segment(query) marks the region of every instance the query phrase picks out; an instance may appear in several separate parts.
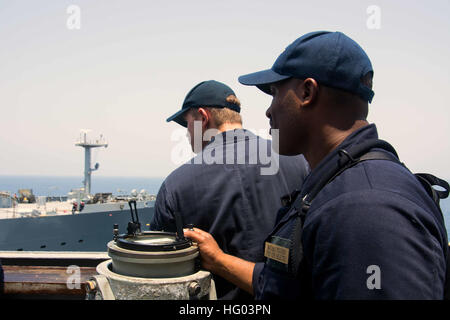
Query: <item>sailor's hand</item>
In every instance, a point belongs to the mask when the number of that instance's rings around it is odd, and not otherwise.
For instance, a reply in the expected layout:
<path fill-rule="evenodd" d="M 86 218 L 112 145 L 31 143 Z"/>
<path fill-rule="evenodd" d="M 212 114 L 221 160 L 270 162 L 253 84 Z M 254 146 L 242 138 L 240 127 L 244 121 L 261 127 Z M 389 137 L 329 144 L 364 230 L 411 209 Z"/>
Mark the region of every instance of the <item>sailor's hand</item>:
<path fill-rule="evenodd" d="M 184 236 L 189 238 L 196 242 L 198 246 L 200 252 L 203 269 L 204 268 L 216 274 L 219 258 L 225 254 L 219 247 L 217 243 L 211 234 L 195 227 L 193 230 L 184 229 Z"/>
<path fill-rule="evenodd" d="M 193 230 L 184 229 L 184 235 L 198 244 L 199 249 L 202 260 L 202 267 L 222 277 L 235 285 L 251 294 L 253 294 L 252 280 L 255 263 L 238 258 L 225 253 L 221 250 L 213 237 L 209 233 L 197 228 Z"/>

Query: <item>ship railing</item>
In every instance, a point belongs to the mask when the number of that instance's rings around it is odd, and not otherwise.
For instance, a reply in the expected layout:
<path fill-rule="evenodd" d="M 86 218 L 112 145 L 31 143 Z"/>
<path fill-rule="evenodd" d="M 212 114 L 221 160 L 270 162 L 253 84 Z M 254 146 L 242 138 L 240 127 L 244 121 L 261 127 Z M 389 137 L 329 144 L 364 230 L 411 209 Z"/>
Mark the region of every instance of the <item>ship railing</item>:
<path fill-rule="evenodd" d="M 0 251 L 0 258 L 2 262 L 4 271 L 4 290 L 3 294 L 7 298 L 32 299 L 85 299 L 86 295 L 86 283 L 92 276 L 97 275 L 96 266 L 109 258 L 106 252 L 61 252 L 41 251 L 37 252 L 29 251 L 23 251 L 19 252 L 11 251 Z"/>

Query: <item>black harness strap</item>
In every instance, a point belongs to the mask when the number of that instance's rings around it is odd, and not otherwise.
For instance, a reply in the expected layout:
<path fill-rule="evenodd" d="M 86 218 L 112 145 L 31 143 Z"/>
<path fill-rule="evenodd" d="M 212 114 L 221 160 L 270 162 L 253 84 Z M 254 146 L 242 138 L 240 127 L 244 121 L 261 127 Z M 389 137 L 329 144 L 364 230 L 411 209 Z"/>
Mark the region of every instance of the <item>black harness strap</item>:
<path fill-rule="evenodd" d="M 433 175 L 425 173 L 416 173 L 415 175 L 420 182 L 427 191 L 427 192 L 433 199 L 440 209 L 439 203 L 440 199 L 444 199 L 448 197 L 450 188 L 449 184 L 445 181 L 436 177 Z M 445 190 L 437 190 L 432 186 L 439 186 Z"/>
<path fill-rule="evenodd" d="M 383 152 L 374 151 L 374 155 L 379 156 L 384 160 L 391 160 L 399 162 L 397 154 L 394 148 L 386 141 L 377 139 L 370 139 L 360 144 L 352 146 L 352 148 L 348 150 L 341 149 L 339 152 L 340 158 L 332 169 L 327 174 L 322 177 L 305 198 L 304 203 L 308 206 L 315 197 L 323 188 L 327 184 L 344 171 L 360 162 L 366 160 L 377 159 L 379 158 L 371 157 L 372 152 L 368 153 L 367 151 L 371 149 L 378 148 L 383 149 L 395 155 L 395 159 Z"/>
<path fill-rule="evenodd" d="M 311 191 L 302 198 L 297 195 L 292 205 L 296 210 L 297 214 L 291 236 L 291 257 L 289 260 L 289 271 L 293 277 L 297 277 L 306 278 L 304 274 L 306 270 L 302 242 L 303 227 L 307 213 L 313 200 L 321 190 L 343 172 L 361 162 L 369 160 L 386 160 L 395 162 L 401 165 L 407 169 L 405 165 L 401 163 L 394 148 L 388 142 L 377 139 L 373 139 L 354 146 L 348 151 L 343 149 L 339 150 L 340 159 L 334 168 L 321 178 Z M 430 174 L 414 174 L 424 187 L 439 209 L 442 215 L 442 212 L 438 200 L 448 197 L 450 188 L 447 182 Z M 446 255 L 447 263 L 444 299 L 450 299 L 450 247 L 448 246 Z M 440 186 L 444 191 L 433 189 L 433 185 Z M 374 148 L 384 149 L 384 151 L 367 151 Z"/>
<path fill-rule="evenodd" d="M 292 205 L 297 210 L 297 216 L 291 235 L 292 242 L 291 243 L 291 256 L 289 269 L 293 275 L 297 275 L 303 259 L 303 248 L 301 239 L 303 232 L 303 227 L 306 216 L 313 200 L 322 189 L 344 171 L 363 161 L 370 160 L 388 160 L 400 163 L 398 159 L 385 152 L 377 151 L 372 151 L 367 153 L 356 159 L 350 154 L 346 150 L 342 149 L 339 153 L 346 157 L 347 161 L 339 161 L 343 166 L 332 171 L 331 171 L 326 175 L 326 179 L 322 178 L 313 188 L 311 192 L 304 196 L 303 198 L 297 197 Z M 376 140 L 384 143 L 377 143 L 376 146 L 385 146 L 385 142 L 381 140 Z M 352 154 L 361 154 L 360 148 Z M 374 141 L 370 141 L 372 146 Z"/>

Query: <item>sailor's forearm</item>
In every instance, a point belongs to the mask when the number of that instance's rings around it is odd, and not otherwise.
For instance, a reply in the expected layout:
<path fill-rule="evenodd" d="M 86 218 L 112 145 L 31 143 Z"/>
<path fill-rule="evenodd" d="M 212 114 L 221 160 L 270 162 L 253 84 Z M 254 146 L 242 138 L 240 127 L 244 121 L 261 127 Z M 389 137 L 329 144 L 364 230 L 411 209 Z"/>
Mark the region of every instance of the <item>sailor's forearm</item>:
<path fill-rule="evenodd" d="M 213 273 L 218 275 L 242 289 L 253 295 L 253 288 L 252 283 L 253 271 L 255 264 L 253 263 L 225 253 L 220 249 L 217 243 L 209 233 L 195 227 L 193 230 L 184 229 L 184 235 L 197 243 L 202 260 L 202 266 Z"/>
<path fill-rule="evenodd" d="M 211 270 L 213 273 L 218 275 L 242 289 L 253 295 L 253 288 L 252 283 L 253 271 L 255 263 L 251 262 L 223 253 L 217 257 L 216 263 L 212 266 Z"/>

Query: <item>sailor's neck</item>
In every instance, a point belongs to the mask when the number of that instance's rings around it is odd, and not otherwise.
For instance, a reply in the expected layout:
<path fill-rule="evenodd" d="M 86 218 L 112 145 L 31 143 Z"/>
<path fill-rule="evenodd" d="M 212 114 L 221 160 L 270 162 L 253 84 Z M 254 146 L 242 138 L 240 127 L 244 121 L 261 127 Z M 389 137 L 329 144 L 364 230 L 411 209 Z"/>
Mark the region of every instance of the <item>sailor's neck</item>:
<path fill-rule="evenodd" d="M 221 133 L 227 131 L 238 129 L 243 129 L 242 124 L 238 123 L 225 123 L 223 124 L 216 129 Z"/>

